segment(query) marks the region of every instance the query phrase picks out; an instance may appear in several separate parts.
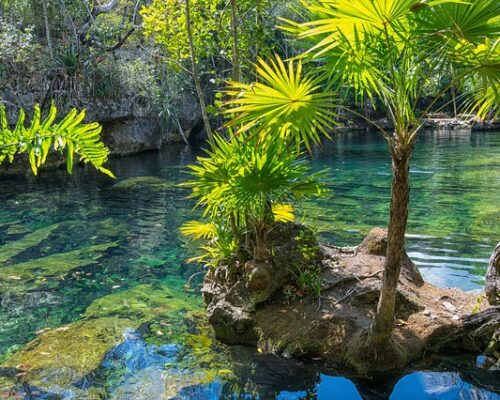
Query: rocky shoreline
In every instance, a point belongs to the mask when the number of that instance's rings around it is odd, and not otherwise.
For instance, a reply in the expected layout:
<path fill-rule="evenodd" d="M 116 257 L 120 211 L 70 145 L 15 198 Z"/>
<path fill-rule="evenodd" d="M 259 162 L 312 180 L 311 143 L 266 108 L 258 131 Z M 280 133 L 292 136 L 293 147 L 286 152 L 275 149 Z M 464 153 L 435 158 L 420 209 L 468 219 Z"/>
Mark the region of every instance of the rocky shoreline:
<path fill-rule="evenodd" d="M 230 276 L 225 266 L 206 275 L 203 291 L 209 321 L 214 328 L 216 337 L 224 343 L 256 346 L 263 351 L 284 356 L 324 360 L 331 364 L 363 373 L 370 373 L 402 368 L 424 356 L 451 348 L 458 348 L 491 357 L 493 364 L 497 363 L 500 327 L 500 307 L 489 307 L 483 297 L 456 289 L 440 288 L 424 282 L 413 263 L 407 257 L 399 283 L 395 330 L 391 351 L 376 355 L 369 361 L 360 363 L 360 351 L 367 351 L 360 346 L 362 335 L 369 329 L 379 296 L 385 257 L 386 232 L 375 228 L 359 246 L 354 248 L 339 248 L 326 245 L 318 245 L 315 262 L 320 264 L 320 297 L 296 291 L 291 297 L 286 291 L 294 291 L 291 277 L 284 269 L 291 260 L 301 263 L 300 249 L 305 245 L 297 240 L 297 226 L 280 230 L 281 241 L 274 244 L 275 257 L 272 265 L 255 265 L 248 261 L 243 268 L 236 265 L 236 273 Z"/>

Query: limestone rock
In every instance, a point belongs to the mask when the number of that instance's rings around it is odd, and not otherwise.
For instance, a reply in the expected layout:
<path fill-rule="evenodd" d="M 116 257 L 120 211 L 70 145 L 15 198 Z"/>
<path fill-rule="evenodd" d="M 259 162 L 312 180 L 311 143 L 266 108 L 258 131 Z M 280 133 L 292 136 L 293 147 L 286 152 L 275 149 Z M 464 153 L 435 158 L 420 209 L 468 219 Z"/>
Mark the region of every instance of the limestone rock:
<path fill-rule="evenodd" d="M 269 266 L 250 262 L 245 270 L 237 265 L 223 267 L 226 273 L 231 267 L 232 274 L 218 274 L 233 277 L 228 281 L 213 272 L 207 275 L 203 289 L 208 316 L 218 339 L 229 344 L 257 345 L 265 352 L 292 357 L 320 358 L 336 365 L 345 365 L 362 373 L 402 368 L 409 362 L 421 358 L 425 353 L 454 347 L 484 351 L 494 331 L 500 329 L 500 317 L 498 307 L 475 310 L 476 295 L 455 289 L 438 288 L 428 283 L 419 282 L 420 275 L 411 274 L 413 264 L 408 258 L 403 260 L 402 273 L 398 285 L 393 335 L 382 355 L 374 355 L 369 340 L 369 330 L 375 314 L 382 284 L 382 273 L 385 263 L 385 231 L 378 229 L 371 232 L 357 250 L 323 245 L 320 258 L 314 250 L 308 260 L 319 269 L 321 299 L 312 294 L 299 293 L 293 287 L 294 281 L 285 279 L 278 273 L 293 266 L 297 259 L 305 255 L 298 256 L 297 248 L 317 248 L 300 233 L 300 227 L 283 227 L 272 243 L 274 257 Z M 264 302 L 254 302 L 254 294 L 268 291 L 268 287 L 274 287 L 274 293 Z M 254 282 L 247 281 L 247 274 L 255 278 Z M 292 286 L 292 290 L 285 292 L 287 286 Z M 283 235 L 287 230 L 294 235 Z M 269 282 L 269 275 L 275 283 Z"/>
<path fill-rule="evenodd" d="M 490 259 L 488 268 L 487 273 L 485 279 L 486 281 L 484 290 L 489 304 L 491 305 L 495 305 L 499 304 L 500 300 L 500 243 L 498 243 Z"/>
<path fill-rule="evenodd" d="M 47 388 L 54 386 L 67 386 L 76 382 L 98 367 L 108 351 L 121 342 L 126 329 L 137 329 L 137 323 L 127 319 L 113 318 L 106 317 L 78 322 L 62 327 L 47 331 L 31 342 L 12 358 L 5 363 L 4 367 L 21 369 L 27 372 L 25 379 L 29 381 L 32 386 Z"/>
<path fill-rule="evenodd" d="M 358 247 L 358 251 L 371 255 L 385 256 L 387 251 L 387 230 L 379 228 L 373 228 Z M 406 252 L 403 254 L 402 267 L 402 275 L 419 286 L 423 286 L 424 282 L 423 278 L 419 271 L 417 266 L 411 261 Z"/>
<path fill-rule="evenodd" d="M 245 268 L 248 272 L 246 288 L 256 304 L 267 300 L 276 289 L 273 279 L 271 266 L 264 263 L 256 263 L 252 261 L 246 262 Z"/>

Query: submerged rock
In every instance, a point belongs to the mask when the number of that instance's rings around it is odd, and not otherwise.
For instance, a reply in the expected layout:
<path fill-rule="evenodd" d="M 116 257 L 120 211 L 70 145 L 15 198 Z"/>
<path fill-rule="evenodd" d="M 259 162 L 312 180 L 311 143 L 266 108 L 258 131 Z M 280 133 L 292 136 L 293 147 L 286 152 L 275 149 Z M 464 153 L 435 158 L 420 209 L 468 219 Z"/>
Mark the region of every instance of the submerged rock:
<path fill-rule="evenodd" d="M 159 190 L 173 188 L 177 188 L 177 182 L 168 181 L 159 177 L 151 176 L 139 176 L 125 179 L 113 185 L 110 189 L 113 190 L 132 190 L 145 189 Z"/>
<path fill-rule="evenodd" d="M 21 379 L 36 387 L 47 389 L 55 387 L 66 387 L 77 382 L 99 366 L 108 351 L 119 344 L 123 339 L 123 335 L 126 330 L 137 328 L 138 323 L 128 319 L 106 317 L 82 321 L 47 331 L 34 340 L 27 344 L 24 348 L 5 363 L 4 367 L 19 369 Z"/>
<path fill-rule="evenodd" d="M 8 242 L 0 247 L 0 264 L 7 262 L 10 259 L 33 247 L 37 246 L 49 237 L 53 231 L 54 231 L 61 225 L 57 223 L 44 228 L 39 229 L 34 232 L 26 234 L 25 236 L 20 239 L 16 241 Z M 13 226 L 19 227 L 17 224 Z M 12 227 L 8 229 L 11 230 Z"/>
<path fill-rule="evenodd" d="M 201 298 L 189 295 L 183 291 L 182 280 L 167 279 L 156 285 L 141 284 L 129 289 L 122 290 L 94 300 L 86 310 L 84 314 L 84 318 L 96 318 L 110 316 L 132 319 L 144 323 L 152 323 L 157 320 L 161 320 L 164 326 L 172 330 L 180 330 L 183 325 L 181 322 L 186 313 L 197 311 L 201 310 Z"/>
<path fill-rule="evenodd" d="M 5 293 L 13 292 L 17 293 L 36 289 L 45 285 L 48 280 L 55 277 L 59 278 L 78 268 L 81 268 L 93 264 L 102 257 L 104 252 L 109 249 L 117 246 L 117 243 L 112 242 L 99 245 L 90 246 L 63 253 L 59 253 L 12 265 L 0 268 L 0 294 Z"/>
<path fill-rule="evenodd" d="M 82 320 L 62 327 L 49 330 L 27 344 L 0 366 L 14 371 L 8 384 L 12 385 L 17 373 L 20 380 L 28 385 L 67 398 L 86 398 L 87 392 L 81 394 L 79 390 L 88 387 L 88 375 L 100 370 L 126 365 L 126 369 L 137 372 L 155 363 L 163 367 L 177 353 L 177 347 L 156 347 L 145 344 L 134 331 L 139 328 L 159 337 L 168 334 L 171 341 L 187 336 L 189 327 L 185 322 L 185 317 L 202 309 L 201 299 L 183 292 L 183 279 L 169 278 L 154 286 L 145 284 L 115 292 L 95 300 L 86 310 Z M 176 395 L 184 384 L 172 392 L 171 396 Z M 190 379 L 189 385 L 194 384 L 194 380 Z"/>

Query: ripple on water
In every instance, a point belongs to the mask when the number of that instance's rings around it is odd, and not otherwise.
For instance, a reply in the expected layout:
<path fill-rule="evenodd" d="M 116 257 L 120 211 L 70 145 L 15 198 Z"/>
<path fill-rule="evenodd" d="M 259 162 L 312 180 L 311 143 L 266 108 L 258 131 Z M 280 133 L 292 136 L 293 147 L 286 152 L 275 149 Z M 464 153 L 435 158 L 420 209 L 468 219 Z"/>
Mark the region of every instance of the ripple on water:
<path fill-rule="evenodd" d="M 155 285 L 169 276 L 184 279 L 197 268 L 182 261 L 192 255 L 189 245 L 178 235 L 178 229 L 184 220 L 193 218 L 192 201 L 186 199 L 187 191 L 174 186 L 187 178 L 184 165 L 193 161 L 196 153 L 167 149 L 167 153 L 139 155 L 135 157 L 111 160 L 110 167 L 118 177 L 118 182 L 111 181 L 88 168 L 80 169 L 71 178 L 57 170 L 41 174 L 35 182 L 7 178 L 0 181 L 0 236 L 2 244 L 21 239 L 25 233 L 63 223 L 63 227 L 51 233 L 50 237 L 19 253 L 14 261 L 24 261 L 102 243 L 117 242 L 119 246 L 106 252 L 93 264 L 51 277 L 37 276 L 18 285 L 29 289 L 12 295 L 0 286 L 0 358 L 37 336 L 38 331 L 63 325 L 80 319 L 91 303 L 115 291 L 143 284 Z M 475 291 L 481 287 L 489 256 L 500 236 L 500 163 L 491 161 L 499 158 L 500 140 L 499 133 L 427 133 L 421 135 L 413 156 L 411 206 L 407 242 L 409 252 L 431 282 L 440 286 L 453 286 Z M 151 334 L 161 329 L 163 333 L 150 343 L 134 333 L 108 355 L 99 368 L 78 388 L 61 388 L 63 399 L 70 399 L 90 384 L 105 388 L 114 399 L 159 399 L 170 390 L 178 388 L 177 399 L 219 399 L 221 394 L 234 399 L 237 392 L 251 398 L 246 386 L 280 399 L 297 399 L 315 393 L 318 399 L 359 399 L 373 389 L 369 384 L 356 382 L 339 376 L 322 375 L 310 366 L 264 389 L 262 376 L 253 384 L 251 372 L 243 373 L 241 365 L 247 365 L 250 371 L 265 373 L 258 354 L 248 358 L 241 352 L 232 355 L 226 366 L 236 375 L 231 379 L 199 382 L 206 366 L 201 361 L 186 368 L 178 366 L 181 355 L 189 353 L 199 361 L 213 354 L 185 347 L 172 347 L 167 327 L 158 326 Z M 323 230 L 322 236 L 340 245 L 355 245 L 375 225 L 386 227 L 390 194 L 390 162 L 383 139 L 368 133 L 338 134 L 312 161 L 315 169 L 330 168 L 329 195 L 306 204 L 306 218 Z M 386 398 L 392 392 L 391 399 L 499 399 L 496 395 L 464 381 L 454 372 L 420 372 L 403 377 L 394 388 L 381 390 Z"/>

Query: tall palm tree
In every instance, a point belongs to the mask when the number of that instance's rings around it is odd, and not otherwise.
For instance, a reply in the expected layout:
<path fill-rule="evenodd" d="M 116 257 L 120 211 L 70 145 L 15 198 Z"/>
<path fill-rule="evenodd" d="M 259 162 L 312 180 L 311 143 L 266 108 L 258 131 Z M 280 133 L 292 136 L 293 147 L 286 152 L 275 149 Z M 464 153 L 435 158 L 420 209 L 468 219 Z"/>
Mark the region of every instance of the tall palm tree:
<path fill-rule="evenodd" d="M 418 135 L 428 114 L 441 108 L 437 104 L 449 89 L 458 89 L 460 94 L 457 98 L 465 112 L 474 112 L 480 119 L 492 111 L 498 116 L 500 100 L 500 2 L 493 0 L 302 0 L 310 12 L 306 22 L 285 21 L 284 29 L 294 34 L 307 45 L 307 50 L 302 56 L 317 64 L 314 71 L 320 75 L 328 88 L 343 93 L 353 92 L 357 99 L 378 98 L 393 126 L 393 130 L 387 130 L 370 120 L 387 141 L 392 161 L 393 171 L 387 254 L 382 288 L 375 317 L 367 336 L 369 346 L 379 348 L 389 343 L 393 329 L 396 292 L 405 246 L 405 234 L 409 207 L 410 191 L 409 169 L 412 152 Z M 244 122 L 251 126 L 251 121 L 269 117 L 273 104 L 272 96 L 266 96 L 267 108 L 262 108 L 262 100 L 254 91 L 250 102 L 247 94 L 235 96 L 232 104 L 238 112 L 244 106 Z M 422 87 L 432 76 L 454 70 L 450 85 L 437 94 L 423 111 L 418 108 L 423 96 Z M 275 86 L 287 87 L 294 104 L 300 101 L 305 110 L 310 99 L 295 89 L 293 80 L 286 83 L 286 74 L 273 77 L 273 82 L 267 81 L 271 89 Z M 319 120 L 313 111 L 300 114 L 301 123 L 299 129 Z M 273 108 L 280 108 L 283 101 L 277 97 Z M 307 130 L 302 130 L 301 135 L 308 135 Z"/>

